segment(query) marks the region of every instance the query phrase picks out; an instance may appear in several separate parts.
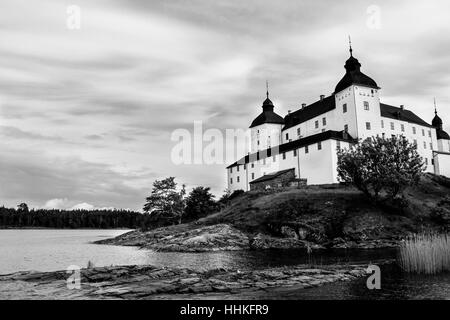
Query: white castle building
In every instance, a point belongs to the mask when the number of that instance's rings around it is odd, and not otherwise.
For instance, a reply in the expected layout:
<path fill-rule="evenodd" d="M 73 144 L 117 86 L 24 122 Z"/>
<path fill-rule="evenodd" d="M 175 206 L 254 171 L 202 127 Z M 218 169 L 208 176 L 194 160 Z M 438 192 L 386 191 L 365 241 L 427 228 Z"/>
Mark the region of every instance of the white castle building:
<path fill-rule="evenodd" d="M 417 150 L 425 161 L 426 171 L 450 177 L 450 137 L 443 129 L 443 124 L 436 111 L 431 125 L 403 106 L 398 107 L 381 103 L 379 95 L 380 88 L 374 80 L 360 71 L 361 64 L 352 54 L 352 49 L 350 46 L 350 56 L 345 65 L 345 74 L 336 86 L 333 94 L 327 97 L 321 95 L 319 100 L 309 105 L 303 104 L 300 109 L 289 113 L 283 118 L 274 112 L 274 106 L 267 91 L 267 97 L 262 106 L 262 112 L 250 124 L 251 144 L 249 153 L 239 160 L 227 167 L 228 188 L 232 191 L 240 189 L 247 191 L 257 182 L 269 180 L 289 171 L 297 179 L 306 179 L 307 184 L 322 184 L 337 183 L 337 149 L 349 147 L 360 139 L 376 136 L 389 137 L 395 135 L 402 135 L 417 145 Z"/>

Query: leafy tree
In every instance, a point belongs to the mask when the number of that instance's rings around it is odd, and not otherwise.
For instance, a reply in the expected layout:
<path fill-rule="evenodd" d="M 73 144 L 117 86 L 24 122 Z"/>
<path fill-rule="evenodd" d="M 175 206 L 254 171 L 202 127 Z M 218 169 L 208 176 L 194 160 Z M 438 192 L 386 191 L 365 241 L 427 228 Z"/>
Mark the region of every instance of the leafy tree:
<path fill-rule="evenodd" d="M 190 193 L 186 199 L 185 218 L 190 221 L 198 219 L 216 211 L 218 207 L 214 199 L 214 195 L 210 193 L 210 188 L 201 186 L 193 189 Z"/>
<path fill-rule="evenodd" d="M 378 201 L 380 197 L 380 194 L 383 190 L 387 195 L 388 199 L 392 199 L 402 192 L 408 186 L 416 183 L 424 169 L 424 163 L 417 151 L 417 145 L 410 143 L 404 136 L 394 136 L 388 139 L 377 137 L 369 138 L 349 149 L 341 149 L 338 153 L 338 165 L 337 170 L 340 181 L 352 183 L 360 190 L 373 200 Z"/>
<path fill-rule="evenodd" d="M 184 184 L 180 192 L 176 190 L 177 185 L 173 176 L 162 180 L 156 180 L 153 184 L 151 195 L 146 198 L 146 202 L 143 209 L 146 212 L 159 217 L 173 223 L 176 221 L 181 224 L 181 219 L 184 212 L 185 203 L 184 198 L 186 193 Z"/>
<path fill-rule="evenodd" d="M 17 210 L 20 212 L 29 212 L 29 209 L 27 204 L 26 203 L 22 203 L 17 206 Z"/>

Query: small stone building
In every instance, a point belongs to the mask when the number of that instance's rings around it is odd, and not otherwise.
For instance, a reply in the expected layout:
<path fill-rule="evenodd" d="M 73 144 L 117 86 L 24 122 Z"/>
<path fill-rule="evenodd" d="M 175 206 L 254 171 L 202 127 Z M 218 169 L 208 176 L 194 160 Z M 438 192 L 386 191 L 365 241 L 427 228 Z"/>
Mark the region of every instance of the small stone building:
<path fill-rule="evenodd" d="M 291 182 L 295 180 L 295 168 L 291 168 L 264 175 L 261 177 L 250 182 L 250 190 L 261 190 L 274 189 L 291 186 Z"/>

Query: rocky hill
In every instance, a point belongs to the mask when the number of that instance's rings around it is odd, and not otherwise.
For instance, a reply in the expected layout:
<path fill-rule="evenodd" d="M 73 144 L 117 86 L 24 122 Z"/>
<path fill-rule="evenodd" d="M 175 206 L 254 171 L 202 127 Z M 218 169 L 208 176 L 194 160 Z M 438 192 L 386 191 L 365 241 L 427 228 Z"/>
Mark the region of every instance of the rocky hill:
<path fill-rule="evenodd" d="M 236 198 L 224 209 L 192 223 L 160 228 L 145 232 L 135 231 L 125 234 L 113 239 L 103 240 L 98 243 L 140 246 L 156 250 L 171 251 L 199 251 L 286 248 L 369 248 L 397 246 L 408 234 L 426 231 L 448 232 L 450 228 L 450 179 L 430 174 L 424 174 L 418 185 L 407 189 L 404 193 L 404 198 L 395 203 L 372 204 L 361 192 L 351 187 L 338 185 L 320 186 L 310 186 L 304 189 L 289 189 L 279 192 L 248 192 Z"/>

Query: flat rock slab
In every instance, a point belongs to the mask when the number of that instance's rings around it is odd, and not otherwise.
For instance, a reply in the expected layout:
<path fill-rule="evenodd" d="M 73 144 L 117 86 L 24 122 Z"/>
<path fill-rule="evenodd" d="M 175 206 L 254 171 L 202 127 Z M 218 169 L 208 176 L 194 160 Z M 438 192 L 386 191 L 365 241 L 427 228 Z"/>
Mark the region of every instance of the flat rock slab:
<path fill-rule="evenodd" d="M 107 267 L 81 270 L 81 285 L 79 289 L 68 289 L 67 284 L 67 275 L 64 271 L 50 272 L 24 272 L 0 276 L 0 299 L 7 299 L 202 299 L 207 298 L 226 299 L 242 297 L 257 299 L 261 292 L 291 290 L 297 290 L 336 281 L 352 280 L 365 275 L 366 266 L 359 265 L 337 266 L 337 265 L 311 269 L 303 266 L 295 266 L 272 268 L 254 271 L 244 271 L 219 269 L 200 272 L 188 269 L 170 269 L 147 266 Z"/>

